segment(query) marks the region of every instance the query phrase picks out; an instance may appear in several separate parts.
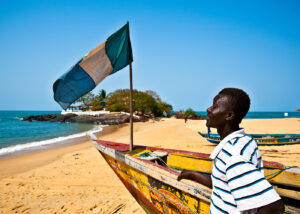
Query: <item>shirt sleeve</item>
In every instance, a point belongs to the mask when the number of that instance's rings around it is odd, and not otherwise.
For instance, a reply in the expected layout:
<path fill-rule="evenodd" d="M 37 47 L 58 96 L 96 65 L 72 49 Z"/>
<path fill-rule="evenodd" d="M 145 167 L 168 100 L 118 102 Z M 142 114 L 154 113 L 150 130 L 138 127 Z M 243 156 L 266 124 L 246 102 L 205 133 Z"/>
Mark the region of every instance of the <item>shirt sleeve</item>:
<path fill-rule="evenodd" d="M 280 197 L 271 185 L 265 178 L 264 175 L 263 168 L 258 168 L 253 164 L 244 159 L 240 156 L 232 156 L 226 165 L 226 174 L 228 185 L 237 204 L 237 208 L 241 211 L 243 211 L 261 207 L 276 201 L 280 199 Z"/>

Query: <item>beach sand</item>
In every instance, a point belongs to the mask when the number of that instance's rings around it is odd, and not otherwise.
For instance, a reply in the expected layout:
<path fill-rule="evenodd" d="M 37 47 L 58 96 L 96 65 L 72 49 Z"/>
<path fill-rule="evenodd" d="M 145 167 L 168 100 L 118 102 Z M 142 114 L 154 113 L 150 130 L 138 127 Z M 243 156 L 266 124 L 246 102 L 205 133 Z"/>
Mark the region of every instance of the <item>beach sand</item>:
<path fill-rule="evenodd" d="M 4 160 L 0 160 L 0 213 L 125 213 L 145 213 L 126 189 L 90 142 L 85 142 L 79 144 L 25 155 Z M 146 123 L 134 123 L 134 144 L 185 150 L 207 153 L 211 153 L 215 146 L 198 135 L 197 131 L 206 132 L 205 121 L 197 120 L 188 120 L 186 124 L 182 120 L 172 119 L 151 120 Z M 300 133 L 300 118 L 296 119 L 250 119 L 244 120 L 241 126 L 245 128 L 247 133 Z M 300 153 L 300 145 L 293 145 L 289 146 L 272 146 L 259 147 L 264 160 L 275 161 L 288 165 L 300 165 L 298 158 Z M 129 124 L 111 127 L 110 131 L 100 137 L 100 139 L 125 143 L 129 143 Z"/>

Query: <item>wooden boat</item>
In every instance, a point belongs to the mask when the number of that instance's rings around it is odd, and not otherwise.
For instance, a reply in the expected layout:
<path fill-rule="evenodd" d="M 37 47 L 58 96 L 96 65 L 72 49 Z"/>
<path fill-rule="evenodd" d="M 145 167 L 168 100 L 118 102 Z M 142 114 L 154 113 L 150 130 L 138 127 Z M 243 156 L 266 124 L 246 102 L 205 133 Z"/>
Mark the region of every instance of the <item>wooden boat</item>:
<path fill-rule="evenodd" d="M 252 134 L 250 135 L 254 138 L 300 138 L 300 134 Z"/>
<path fill-rule="evenodd" d="M 261 146 L 272 146 L 289 145 L 300 144 L 300 134 L 269 134 L 271 135 L 265 134 L 251 134 L 252 137 L 256 139 L 258 145 Z M 219 134 L 211 134 L 209 135 L 206 133 L 197 132 L 203 137 L 207 139 L 206 140 L 212 143 L 217 144 L 221 141 Z"/>
<path fill-rule="evenodd" d="M 93 143 L 106 161 L 132 195 L 147 213 L 200 213 L 204 214 L 209 213 L 210 200 L 211 190 L 195 182 L 186 180 L 178 181 L 176 180 L 182 169 L 197 171 L 204 173 L 211 174 L 212 162 L 209 158 L 209 154 L 191 152 L 187 151 L 176 150 L 142 146 L 134 146 L 133 150 L 129 152 L 129 145 L 106 141 L 96 140 L 94 137 Z M 283 165 L 278 163 L 265 161 L 265 173 L 267 178 L 272 184 L 280 195 L 294 199 L 299 202 L 300 198 L 300 169 L 297 167 L 288 168 Z"/>

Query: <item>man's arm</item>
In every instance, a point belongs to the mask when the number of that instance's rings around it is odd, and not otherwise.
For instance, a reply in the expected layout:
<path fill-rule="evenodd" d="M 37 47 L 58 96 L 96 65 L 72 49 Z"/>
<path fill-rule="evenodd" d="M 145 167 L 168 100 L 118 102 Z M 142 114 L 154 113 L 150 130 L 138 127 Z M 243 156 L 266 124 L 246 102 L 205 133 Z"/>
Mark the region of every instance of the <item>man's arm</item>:
<path fill-rule="evenodd" d="M 210 175 L 207 175 L 196 172 L 185 170 L 184 169 L 178 177 L 177 180 L 180 181 L 182 179 L 186 179 L 195 181 L 201 184 L 210 188 L 212 188 L 212 181 Z"/>
<path fill-rule="evenodd" d="M 258 214 L 282 214 L 284 211 L 284 205 L 282 201 L 283 200 L 279 200 L 277 201 L 276 201 L 272 203 L 259 208 L 258 210 Z"/>

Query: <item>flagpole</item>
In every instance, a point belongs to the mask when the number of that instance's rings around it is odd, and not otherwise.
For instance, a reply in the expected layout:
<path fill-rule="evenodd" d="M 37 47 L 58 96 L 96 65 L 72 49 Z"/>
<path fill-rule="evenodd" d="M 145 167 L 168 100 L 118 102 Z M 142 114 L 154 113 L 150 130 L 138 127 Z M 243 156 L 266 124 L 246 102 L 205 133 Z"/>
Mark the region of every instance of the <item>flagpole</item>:
<path fill-rule="evenodd" d="M 132 151 L 133 147 L 133 96 L 132 79 L 132 62 L 129 63 L 130 77 L 130 151 Z"/>

